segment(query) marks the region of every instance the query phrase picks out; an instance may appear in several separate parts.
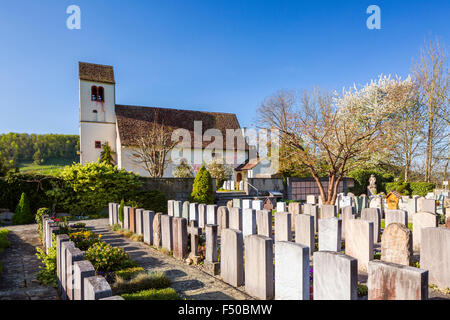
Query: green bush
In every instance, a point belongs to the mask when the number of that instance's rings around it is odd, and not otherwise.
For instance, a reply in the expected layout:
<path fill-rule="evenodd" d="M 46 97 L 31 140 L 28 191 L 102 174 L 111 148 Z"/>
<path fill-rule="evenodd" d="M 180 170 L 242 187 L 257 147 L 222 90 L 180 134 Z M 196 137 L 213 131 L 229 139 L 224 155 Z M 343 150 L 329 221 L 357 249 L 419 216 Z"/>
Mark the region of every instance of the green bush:
<path fill-rule="evenodd" d="M 74 242 L 75 246 L 76 247 L 82 251 L 84 251 L 88 249 L 93 245 L 96 243 L 100 242 L 101 236 L 97 234 L 87 230 L 88 231 L 81 231 L 77 232 L 69 233 L 69 237 L 70 241 Z"/>
<path fill-rule="evenodd" d="M 41 208 L 37 210 L 37 212 L 35 216 L 35 220 L 38 225 L 38 229 L 41 239 L 42 237 L 43 226 L 43 222 L 42 220 L 44 215 L 51 215 L 51 213 L 50 209 L 46 208 Z"/>
<path fill-rule="evenodd" d="M 124 221 L 124 202 L 123 198 L 120 202 L 120 203 L 118 214 L 119 220 L 122 224 Z"/>
<path fill-rule="evenodd" d="M 10 231 L 6 229 L 1 229 L 0 232 L 0 255 L 4 250 L 4 249 L 8 248 L 11 244 L 7 237 Z"/>
<path fill-rule="evenodd" d="M 193 188 L 190 199 L 190 202 L 195 202 L 205 204 L 214 204 L 214 199 L 212 183 L 212 179 L 210 173 L 206 169 L 204 165 L 203 165 L 198 172 L 196 176 L 194 181 Z"/>
<path fill-rule="evenodd" d="M 93 244 L 90 248 L 88 248 L 85 255 L 85 259 L 89 260 L 93 265 L 97 272 L 108 272 L 117 271 L 122 269 L 136 266 L 136 263 L 129 259 L 128 255 L 122 248 L 114 247 L 104 242 L 98 242 Z"/>
<path fill-rule="evenodd" d="M 397 182 L 393 182 L 387 183 L 385 185 L 386 193 L 388 193 L 392 191 L 396 191 L 403 195 L 409 196 L 411 193 L 410 185 L 408 182 L 398 181 Z"/>
<path fill-rule="evenodd" d="M 386 183 L 394 181 L 394 175 L 390 173 L 387 173 L 372 169 L 357 169 L 352 171 L 347 175 L 352 178 L 353 178 L 354 182 L 354 187 L 349 188 L 349 192 L 353 192 L 356 196 L 367 193 L 367 188 L 369 184 L 369 179 L 372 174 L 375 176 L 376 180 L 377 189 L 377 193 L 383 192 L 386 193 Z"/>
<path fill-rule="evenodd" d="M 40 268 L 40 270 L 37 274 L 37 280 L 42 284 L 49 286 L 57 287 L 57 283 L 56 260 L 56 238 L 54 234 L 52 236 L 52 247 L 50 247 L 47 255 L 44 249 L 36 248 L 37 252 L 36 255 L 43 264 Z"/>
<path fill-rule="evenodd" d="M 26 194 L 27 193 L 22 193 L 20 200 L 16 208 L 15 213 L 13 216 L 12 220 L 13 224 L 17 225 L 24 224 L 29 224 L 33 222 L 34 218 L 31 212 L 31 211 L 28 198 Z"/>
<path fill-rule="evenodd" d="M 167 212 L 167 205 L 168 199 L 165 194 L 158 190 L 151 190 L 147 191 L 140 191 L 136 197 L 140 205 L 136 207 L 144 208 L 147 210 L 151 210 L 155 212 Z"/>
<path fill-rule="evenodd" d="M 46 193 L 51 197 L 66 211 L 72 214 L 82 215 L 95 214 L 108 207 L 108 202 L 118 202 L 122 199 L 129 200 L 134 200 L 142 188 L 142 182 L 138 176 L 134 174 L 110 165 L 96 162 L 83 165 L 77 164 L 65 167 L 59 174 L 60 181 L 53 184 L 54 188 Z"/>
<path fill-rule="evenodd" d="M 118 295 L 127 294 L 139 291 L 151 289 L 161 289 L 169 287 L 171 285 L 171 281 L 166 277 L 164 273 L 160 272 L 155 272 L 148 274 L 145 272 L 140 272 L 133 278 L 129 280 L 125 280 L 118 276 L 116 277 L 116 281 L 111 287 L 114 295 Z"/>
<path fill-rule="evenodd" d="M 414 195 L 426 196 L 428 192 L 433 192 L 436 186 L 434 183 L 422 182 L 411 182 L 410 184 L 411 194 Z"/>
<path fill-rule="evenodd" d="M 173 288 L 167 288 L 163 289 L 151 289 L 129 294 L 123 294 L 122 297 L 126 300 L 181 300 L 180 296 L 179 296 Z"/>

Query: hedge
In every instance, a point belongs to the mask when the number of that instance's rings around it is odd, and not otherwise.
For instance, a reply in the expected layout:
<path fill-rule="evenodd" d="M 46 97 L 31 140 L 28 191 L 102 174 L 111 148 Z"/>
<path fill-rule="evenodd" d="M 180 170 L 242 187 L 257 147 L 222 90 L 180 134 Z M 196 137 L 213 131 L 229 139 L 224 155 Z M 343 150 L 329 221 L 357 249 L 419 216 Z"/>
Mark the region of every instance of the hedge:
<path fill-rule="evenodd" d="M 433 192 L 435 188 L 435 184 L 426 182 L 395 182 L 391 183 L 386 183 L 386 192 L 389 192 L 395 190 L 404 195 L 412 196 L 415 195 L 426 196 L 429 192 Z"/>

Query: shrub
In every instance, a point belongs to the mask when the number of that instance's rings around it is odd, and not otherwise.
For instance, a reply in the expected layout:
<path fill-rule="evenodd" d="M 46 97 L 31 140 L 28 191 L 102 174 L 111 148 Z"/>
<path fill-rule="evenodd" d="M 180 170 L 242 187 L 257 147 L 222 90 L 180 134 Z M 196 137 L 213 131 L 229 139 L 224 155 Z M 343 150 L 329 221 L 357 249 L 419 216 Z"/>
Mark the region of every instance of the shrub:
<path fill-rule="evenodd" d="M 368 288 L 367 286 L 362 284 L 359 282 L 358 281 L 357 293 L 358 291 L 358 296 L 361 297 L 368 295 Z"/>
<path fill-rule="evenodd" d="M 150 289 L 161 289 L 169 287 L 171 285 L 171 281 L 166 277 L 164 273 L 160 272 L 154 272 L 150 274 L 143 272 L 139 273 L 133 278 L 129 280 L 126 280 L 118 276 L 116 278 L 116 282 L 111 286 L 114 295 L 120 295 L 128 293 Z"/>
<path fill-rule="evenodd" d="M 410 195 L 411 193 L 410 185 L 408 182 L 398 181 L 399 182 L 386 183 L 385 187 L 386 191 L 386 193 L 388 193 L 395 190 L 396 191 L 400 193 L 402 195 Z"/>
<path fill-rule="evenodd" d="M 349 188 L 349 192 L 353 193 L 357 196 L 362 194 L 366 194 L 369 183 L 369 179 L 372 174 L 376 177 L 377 193 L 383 192 L 386 193 L 385 183 L 392 182 L 394 181 L 394 175 L 390 173 L 385 173 L 377 170 L 369 169 L 368 170 L 364 169 L 357 169 L 352 171 L 347 175 L 352 178 L 353 178 L 354 182 L 354 187 Z"/>
<path fill-rule="evenodd" d="M 176 178 L 193 178 L 194 176 L 193 172 L 191 168 L 187 163 L 185 159 L 183 159 L 180 163 L 175 169 L 173 173 L 173 176 Z"/>
<path fill-rule="evenodd" d="M 74 232 L 69 234 L 69 236 L 70 240 L 74 242 L 75 246 L 79 249 L 83 251 L 87 250 L 90 247 L 101 240 L 101 235 L 97 235 L 97 234 L 90 231 L 80 231 L 78 232 Z"/>
<path fill-rule="evenodd" d="M 38 225 L 38 229 L 41 239 L 42 237 L 43 226 L 43 222 L 42 220 L 44 215 L 51 215 L 51 213 L 50 209 L 46 208 L 41 208 L 37 210 L 37 212 L 35 216 L 35 220 Z"/>
<path fill-rule="evenodd" d="M 204 164 L 200 169 L 196 176 L 194 181 L 193 188 L 190 199 L 190 202 L 194 202 L 206 204 L 213 204 L 214 200 L 213 190 L 212 185 L 212 179 L 210 173 L 206 169 Z"/>
<path fill-rule="evenodd" d="M 56 238 L 54 234 L 52 236 L 52 247 L 50 247 L 47 255 L 44 250 L 40 248 L 36 248 L 37 252 L 36 255 L 43 264 L 40 268 L 40 270 L 37 274 L 37 280 L 42 284 L 49 286 L 57 287 L 57 283 L 56 260 Z"/>
<path fill-rule="evenodd" d="M 432 192 L 435 188 L 436 187 L 435 184 L 426 182 L 411 182 L 410 184 L 411 194 L 414 195 L 418 195 L 423 196 L 423 197 L 427 195 L 427 193 Z"/>
<path fill-rule="evenodd" d="M 87 249 L 85 256 L 86 259 L 90 261 L 93 265 L 96 271 L 107 272 L 117 271 L 126 268 L 136 266 L 136 263 L 130 260 L 128 255 L 122 248 L 114 247 L 104 242 L 97 242 Z"/>
<path fill-rule="evenodd" d="M 122 297 L 126 300 L 181 300 L 180 296 L 179 296 L 173 288 L 164 288 L 166 289 L 161 289 L 159 290 L 155 289 L 151 289 L 129 294 L 123 294 Z"/>
<path fill-rule="evenodd" d="M 165 194 L 158 190 L 151 190 L 147 191 L 140 191 L 136 197 L 140 205 L 134 207 L 139 208 L 139 207 L 156 212 L 167 212 L 167 205 L 168 199 Z"/>
<path fill-rule="evenodd" d="M 232 168 L 228 165 L 227 165 L 223 159 L 215 159 L 207 165 L 207 169 L 209 173 L 210 171 L 211 177 L 216 179 L 216 187 L 218 188 L 222 187 L 225 181 L 231 176 L 233 172 Z"/>
<path fill-rule="evenodd" d="M 118 215 L 119 219 L 119 220 L 122 224 L 124 220 L 124 200 L 122 199 L 120 203 Z"/>
<path fill-rule="evenodd" d="M 6 229 L 1 229 L 0 232 L 0 255 L 4 250 L 4 249 L 8 248 L 11 244 L 7 237 L 10 231 Z"/>
<path fill-rule="evenodd" d="M 105 163 L 97 163 L 77 164 L 65 167 L 59 174 L 60 181 L 53 184 L 54 188 L 47 192 L 64 210 L 72 214 L 82 215 L 95 214 L 108 207 L 108 202 L 117 202 L 122 199 L 129 200 L 135 199 L 137 194 L 141 191 L 142 183 L 138 176 L 123 169 L 119 169 Z"/>
<path fill-rule="evenodd" d="M 12 219 L 13 224 L 17 225 L 24 224 L 28 224 L 33 222 L 34 218 L 32 214 L 30 209 L 28 197 L 27 197 L 26 193 L 22 193 L 20 200 L 16 208 L 15 213 Z"/>
<path fill-rule="evenodd" d="M 112 226 L 112 230 L 114 231 L 118 231 L 121 230 L 121 225 L 119 224 L 115 224 Z"/>

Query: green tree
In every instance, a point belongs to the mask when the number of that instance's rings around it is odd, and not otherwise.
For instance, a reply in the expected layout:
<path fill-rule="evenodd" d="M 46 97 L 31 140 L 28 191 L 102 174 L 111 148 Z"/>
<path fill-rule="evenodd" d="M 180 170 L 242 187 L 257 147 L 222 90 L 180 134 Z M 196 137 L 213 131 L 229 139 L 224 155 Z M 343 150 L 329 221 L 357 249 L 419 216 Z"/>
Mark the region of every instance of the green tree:
<path fill-rule="evenodd" d="M 109 144 L 110 143 L 106 142 L 101 153 L 100 157 L 100 161 L 101 163 L 105 163 L 110 165 L 114 165 L 115 164 L 113 156 L 114 153 L 109 145 Z"/>
<path fill-rule="evenodd" d="M 223 159 L 215 159 L 207 165 L 207 169 L 209 173 L 210 171 L 211 177 L 216 179 L 216 187 L 219 188 L 223 186 L 224 181 L 225 181 L 232 175 L 232 171 L 231 167 L 227 165 Z"/>
<path fill-rule="evenodd" d="M 24 224 L 28 224 L 32 222 L 33 222 L 34 218 L 31 212 L 28 198 L 26 194 L 27 193 L 22 193 L 20 200 L 16 208 L 15 213 L 12 219 L 13 224 L 17 225 Z"/>
<path fill-rule="evenodd" d="M 206 204 L 214 204 L 214 199 L 211 175 L 205 167 L 204 164 L 198 172 L 196 176 L 194 181 L 193 188 L 190 199 L 191 202 L 194 202 Z"/>

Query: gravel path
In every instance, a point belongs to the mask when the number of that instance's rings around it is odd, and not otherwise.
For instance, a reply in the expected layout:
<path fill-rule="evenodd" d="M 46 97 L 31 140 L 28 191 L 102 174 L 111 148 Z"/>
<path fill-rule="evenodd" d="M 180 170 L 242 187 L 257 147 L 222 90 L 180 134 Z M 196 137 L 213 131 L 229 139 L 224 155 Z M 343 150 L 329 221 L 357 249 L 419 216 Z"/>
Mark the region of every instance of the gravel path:
<path fill-rule="evenodd" d="M 206 273 L 193 266 L 190 266 L 183 262 L 162 253 L 141 242 L 133 241 L 110 230 L 108 223 L 108 219 L 84 221 L 87 227 L 91 228 L 96 232 L 102 234 L 102 240 L 114 246 L 121 247 L 129 254 L 131 258 L 137 262 L 148 271 L 160 271 L 165 272 L 167 276 L 172 282 L 172 286 L 180 295 L 188 300 L 246 300 L 252 298 L 245 293 L 242 288 L 237 289 Z"/>
<path fill-rule="evenodd" d="M 42 247 L 38 237 L 37 224 L 32 225 L 14 226 L 3 228 L 11 231 L 8 235 L 8 239 L 12 245 L 4 251 L 0 256 L 3 266 L 3 271 L 0 275 L 0 300 L 54 300 L 59 298 L 56 288 L 40 285 L 36 278 L 36 274 L 42 264 L 36 256 L 36 247 Z"/>

